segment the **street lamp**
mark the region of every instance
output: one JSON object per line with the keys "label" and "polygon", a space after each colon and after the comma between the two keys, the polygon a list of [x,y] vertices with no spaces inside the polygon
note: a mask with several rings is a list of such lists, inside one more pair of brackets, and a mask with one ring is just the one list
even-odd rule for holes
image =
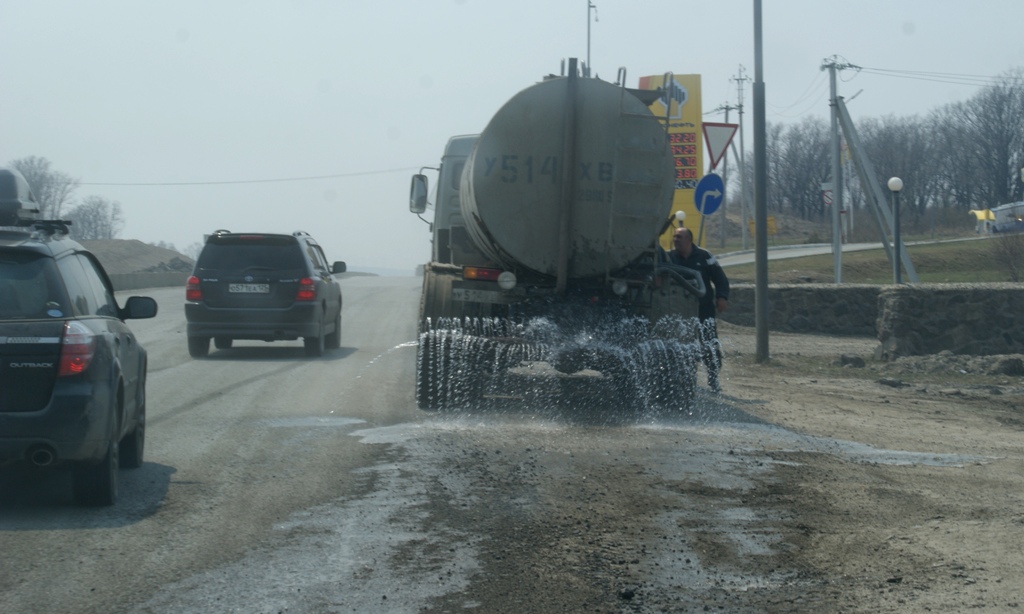
{"label": "street lamp", "polygon": [[893,262],[894,284],[901,284],[901,259],[900,250],[901,240],[900,236],[899,195],[903,187],[903,181],[898,177],[893,177],[888,180],[887,185],[893,195],[893,229],[894,243]]}

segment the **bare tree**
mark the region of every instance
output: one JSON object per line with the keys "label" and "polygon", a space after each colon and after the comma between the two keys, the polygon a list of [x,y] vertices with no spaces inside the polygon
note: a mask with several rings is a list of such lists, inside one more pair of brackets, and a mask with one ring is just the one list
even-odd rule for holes
{"label": "bare tree", "polygon": [[[985,208],[1024,198],[1024,181],[1020,175],[1024,162],[1024,68],[1007,72],[995,85],[983,89],[970,100],[942,106],[922,120],[919,116],[870,118],[857,122],[865,155],[882,181],[891,176],[901,176],[906,187],[901,198],[910,222],[922,231],[925,223],[935,224],[938,219],[959,220],[970,208]],[[826,213],[819,195],[819,185],[830,177],[830,136],[824,122],[805,118],[799,123],[781,126],[770,125],[767,141],[769,188],[768,209],[810,220],[821,220]],[[849,176],[847,185],[852,203],[863,203],[866,186],[859,186],[859,176]]]}
{"label": "bare tree", "polygon": [[984,89],[970,101],[965,118],[977,147],[977,171],[982,179],[984,206],[989,207],[1011,202],[1020,179],[1018,175],[1022,160],[1021,148],[1024,143],[1024,73],[1018,69],[1007,74],[1004,81]]}
{"label": "bare tree", "polygon": [[819,118],[807,118],[799,123],[788,127],[782,135],[780,151],[784,171],[777,176],[775,189],[779,191],[792,213],[805,220],[819,220],[824,218],[824,205],[821,195],[821,184],[828,180],[831,170],[830,166],[828,125]]}
{"label": "bare tree", "polygon": [[983,182],[979,173],[977,161],[980,155],[980,147],[973,137],[967,118],[970,113],[969,107],[965,102],[951,104],[941,108],[931,115],[929,125],[934,142],[935,164],[933,171],[939,184],[935,204],[943,208],[959,209],[965,213],[973,206],[983,201],[981,185]]}
{"label": "bare tree", "polygon": [[72,195],[79,185],[79,180],[59,171],[52,170],[50,161],[44,157],[30,156],[10,161],[9,166],[19,171],[27,181],[40,206],[40,218],[45,219],[60,219],[65,205],[69,202]]}
{"label": "bare tree", "polygon": [[189,257],[194,261],[198,260],[198,258],[203,248],[203,244],[198,242],[194,242],[183,250],[183,254]]}
{"label": "bare tree", "polygon": [[[771,211],[784,214],[784,192],[780,189],[781,183],[781,178],[785,176],[786,170],[781,153],[783,146],[783,135],[785,126],[781,124],[771,124],[767,127],[766,142],[766,172],[768,183],[766,198],[766,208]],[[753,164],[748,164],[748,185],[753,186],[755,182]],[[746,159],[754,161],[755,155],[751,151]]]}
{"label": "bare tree", "polygon": [[934,162],[935,140],[931,135],[932,129],[929,123],[915,116],[897,117],[890,115],[879,120],[873,119],[864,120],[858,130],[863,138],[865,152],[873,164],[879,181],[885,182],[889,177],[898,176],[903,180],[905,186],[901,196],[902,206],[914,223],[919,225],[940,190],[939,174],[935,172],[938,165]]}
{"label": "bare tree", "polygon": [[120,203],[97,196],[88,196],[80,204],[69,211],[66,216],[72,223],[71,232],[76,239],[81,240],[113,239],[118,237],[123,226],[123,219]]}

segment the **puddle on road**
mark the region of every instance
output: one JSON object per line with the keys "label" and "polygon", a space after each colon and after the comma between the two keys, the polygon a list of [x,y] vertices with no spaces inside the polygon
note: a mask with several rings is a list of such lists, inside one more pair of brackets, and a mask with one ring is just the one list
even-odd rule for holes
{"label": "puddle on road", "polygon": [[[501,446],[534,446],[543,453],[568,459],[561,468],[549,468],[559,480],[579,469],[572,455],[602,444],[608,464],[641,449],[645,471],[666,483],[684,480],[706,483],[723,493],[713,514],[683,500],[654,519],[664,535],[710,530],[744,556],[769,556],[778,546],[781,509],[752,509],[742,505],[742,495],[776,466],[789,463],[769,458],[773,452],[826,453],[855,463],[957,467],[992,459],[948,453],[888,450],[857,442],[803,435],[766,423],[718,399],[686,415],[624,417],[596,423],[557,414],[511,412],[428,415],[422,421],[348,431],[362,443],[393,446],[382,463],[354,471],[353,478],[373,487],[365,493],[299,511],[277,525],[267,542],[237,562],[198,574],[166,588],[137,611],[205,612],[228,604],[242,611],[320,611],[325,604],[337,611],[376,611],[385,603],[389,612],[420,612],[440,597],[466,591],[486,565],[485,527],[455,526],[436,506],[477,507],[492,500],[481,495],[481,476],[451,465],[452,456],[475,448],[490,451]],[[782,569],[769,575],[750,575],[738,570],[705,567],[700,553],[684,545],[671,549],[651,549],[638,569],[649,587],[698,596],[705,590],[745,590],[801,581]],[[263,423],[272,428],[319,429],[366,424],[363,420],[341,416],[270,418]],[[466,593],[465,606],[472,608],[473,594]],[[437,502],[438,488],[447,500]]]}
{"label": "puddle on road", "polygon": [[[767,452],[830,454],[850,462],[904,466],[921,465],[943,467],[962,467],[968,464],[986,463],[994,459],[982,456],[935,452],[917,452],[885,449],[854,441],[801,434],[763,421],[736,408],[723,405],[721,410],[706,407],[683,415],[668,416],[661,420],[653,421],[648,417],[624,418],[607,426],[645,431],[687,433],[719,441],[733,452],[759,456]],[[427,433],[493,431],[509,427],[521,432],[529,431],[550,433],[571,431],[575,425],[545,416],[526,416],[503,412],[491,415],[483,411],[470,414],[455,413],[435,416],[422,422],[400,424],[354,431],[349,434],[360,438],[367,444],[403,444]],[[608,425],[603,422],[592,426]]]}
{"label": "puddle on road", "polygon": [[359,437],[362,439],[361,443],[372,444],[395,444],[404,443],[418,436],[421,431],[422,425],[415,423],[405,423],[396,425],[366,429],[357,430],[350,433],[351,436]]}
{"label": "puddle on road", "polygon": [[639,429],[684,431],[713,435],[723,440],[733,452],[751,455],[760,455],[766,452],[800,453],[819,453],[832,455],[848,461],[858,463],[912,466],[919,465],[946,467],[962,467],[968,464],[986,463],[994,459],[982,456],[935,452],[916,452],[879,448],[859,442],[801,434],[777,426],[766,424],[730,424],[724,423],[719,425],[690,427],[678,425],[641,425]]}
{"label": "puddle on road", "polygon": [[365,423],[365,420],[338,416],[339,417],[312,416],[307,417],[271,418],[260,421],[263,425],[274,428],[297,428],[320,427],[345,427]]}

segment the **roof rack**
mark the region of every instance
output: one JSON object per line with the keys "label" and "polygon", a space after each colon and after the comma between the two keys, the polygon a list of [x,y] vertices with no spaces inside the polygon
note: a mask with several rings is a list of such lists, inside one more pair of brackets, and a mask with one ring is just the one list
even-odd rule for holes
{"label": "roof rack", "polygon": [[300,230],[297,230],[292,233],[293,236],[298,237],[303,236],[307,237],[311,237],[311,236],[308,232]]}
{"label": "roof rack", "polygon": [[55,235],[70,235],[70,230],[71,220],[34,220],[29,223],[21,225],[31,225],[34,231],[33,236],[44,235],[47,237],[51,237]]}

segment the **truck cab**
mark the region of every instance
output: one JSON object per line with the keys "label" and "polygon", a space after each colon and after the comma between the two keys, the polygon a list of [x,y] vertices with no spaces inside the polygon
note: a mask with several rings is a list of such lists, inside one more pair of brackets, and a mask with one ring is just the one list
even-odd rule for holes
{"label": "truck cab", "polygon": [[[474,245],[467,231],[460,204],[460,190],[463,170],[479,135],[461,135],[450,138],[444,150],[437,178],[434,206],[434,217],[431,223],[432,239],[432,262],[462,266],[469,265],[482,266],[488,264],[488,260]],[[420,215],[426,211],[426,199],[429,189],[426,175],[418,174],[413,177],[409,210]]]}

